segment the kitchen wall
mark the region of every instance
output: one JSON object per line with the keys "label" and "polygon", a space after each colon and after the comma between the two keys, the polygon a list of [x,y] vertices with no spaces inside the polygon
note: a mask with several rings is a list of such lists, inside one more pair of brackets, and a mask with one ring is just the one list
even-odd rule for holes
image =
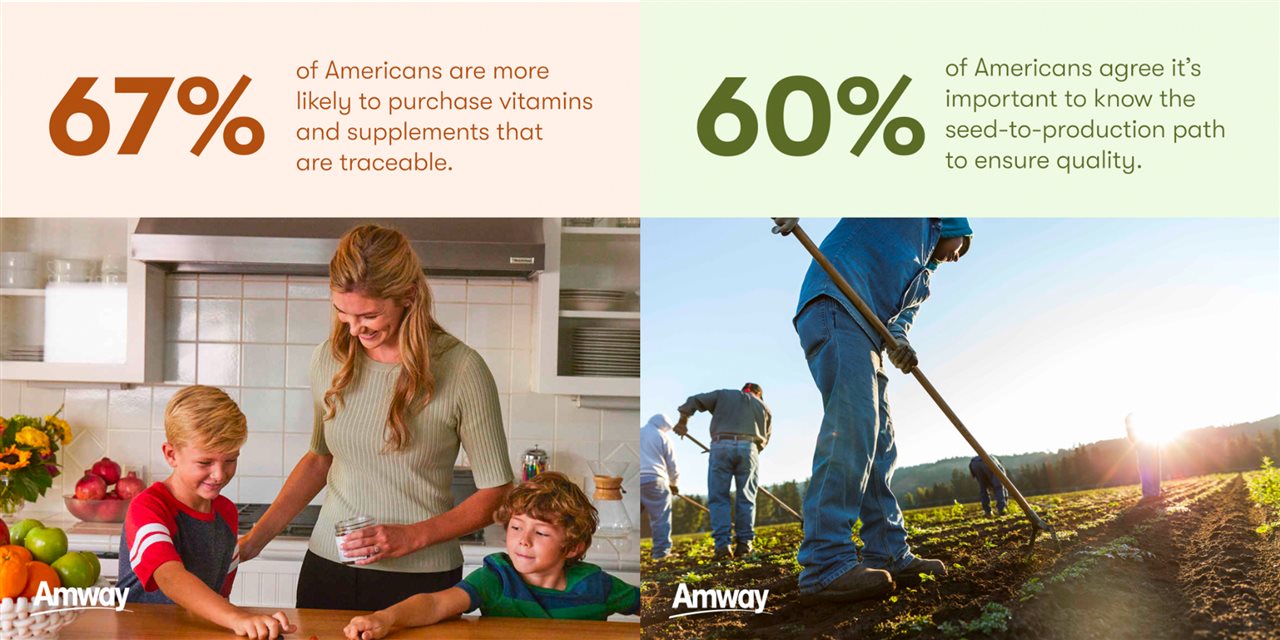
{"label": "kitchen wall", "polygon": [[[146,467],[150,481],[162,479],[169,473],[159,449],[164,440],[163,411],[171,396],[184,385],[198,383],[221,387],[242,406],[251,434],[241,454],[237,476],[223,492],[237,502],[270,502],[309,444],[312,419],[306,368],[314,347],[327,337],[332,316],[326,277],[207,275],[170,275],[166,283],[165,383],[121,390],[87,387],[66,389],[19,381],[0,380],[0,415],[47,415],[65,402],[65,414],[76,436],[65,452],[63,474],[35,509],[62,510],[61,494],[71,493],[83,470],[105,454],[131,469]],[[637,463],[639,412],[579,408],[573,397],[531,393],[532,305],[536,284],[521,280],[444,278],[431,281],[437,319],[446,329],[480,352],[494,374],[499,393],[513,468],[518,475],[522,451],[538,444],[551,454],[551,466],[582,483],[591,459],[619,460]],[[639,526],[638,478],[626,484],[628,510],[634,526]]]}

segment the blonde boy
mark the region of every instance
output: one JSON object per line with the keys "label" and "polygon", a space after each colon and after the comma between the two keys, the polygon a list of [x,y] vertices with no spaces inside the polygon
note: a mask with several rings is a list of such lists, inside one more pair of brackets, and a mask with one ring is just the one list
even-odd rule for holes
{"label": "blonde boy", "polygon": [[234,503],[219,493],[235,473],[239,450],[247,438],[246,419],[235,403],[221,390],[206,386],[189,386],[174,394],[165,411],[166,441],[161,448],[172,473],[162,482],[156,482],[133,499],[128,512],[121,541],[118,586],[130,588],[130,602],[178,604],[201,617],[249,638],[274,639],[294,630],[283,612],[267,615],[242,610],[228,602],[238,563],[237,542],[238,515]]}
{"label": "blonde boy", "polygon": [[547,472],[513,489],[495,515],[495,521],[505,526],[507,552],[486,556],[483,567],[471,573],[457,586],[438,593],[419,594],[371,615],[354,617],[343,631],[352,640],[372,640],[402,628],[428,625],[479,608],[485,616],[605,620],[612,613],[635,614],[639,609],[639,589],[603,572],[598,566],[581,561],[599,521],[595,509],[582,491],[561,473]]}

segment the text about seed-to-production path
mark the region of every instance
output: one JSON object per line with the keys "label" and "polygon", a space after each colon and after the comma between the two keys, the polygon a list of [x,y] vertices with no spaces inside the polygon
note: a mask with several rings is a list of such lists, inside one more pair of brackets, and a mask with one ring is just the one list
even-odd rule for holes
{"label": "text about seed-to-production path", "polygon": [[[956,115],[947,122],[944,134],[948,141],[944,156],[947,169],[961,171],[1049,171],[1077,175],[1107,171],[1131,175],[1154,162],[1176,161],[1177,153],[1189,153],[1228,136],[1228,125],[1204,110],[1198,89],[1211,70],[1192,57],[1184,56],[1152,61],[1030,60],[1014,61],[980,57],[964,57],[946,65],[947,86],[943,97],[946,109]],[[1162,148],[1157,159],[1152,150]]]}
{"label": "text about seed-to-production path", "polygon": [[301,117],[292,134],[308,150],[294,159],[298,172],[397,172],[409,174],[440,173],[469,168],[455,159],[461,149],[498,149],[541,144],[557,136],[557,128],[572,127],[574,117],[588,117],[597,105],[592,95],[575,92],[549,65],[501,65],[398,64],[384,61],[370,64],[333,60],[315,60],[296,68],[295,110]]}

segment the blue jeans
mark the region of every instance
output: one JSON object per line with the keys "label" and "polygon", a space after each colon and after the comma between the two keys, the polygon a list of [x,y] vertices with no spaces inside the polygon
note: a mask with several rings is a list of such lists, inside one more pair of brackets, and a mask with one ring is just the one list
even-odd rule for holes
{"label": "blue jeans", "polygon": [[724,440],[711,442],[708,472],[708,499],[713,540],[717,549],[730,546],[730,495],[731,482],[736,483],[736,513],[732,523],[736,542],[742,543],[754,540],[754,520],[758,478],[758,453],[754,441]]}
{"label": "blue jeans", "polygon": [[992,477],[981,476],[978,478],[980,493],[980,500],[982,508],[987,515],[991,515],[991,499],[990,495],[994,495],[997,506],[997,512],[1004,515],[1007,505],[1007,500],[1005,490],[1002,484],[996,478]]}
{"label": "blue jeans", "polygon": [[859,564],[858,552],[851,538],[853,525],[861,518],[862,562],[867,567],[898,571],[915,559],[908,548],[902,512],[889,487],[896,461],[896,449],[887,400],[887,383],[880,349],[835,299],[825,296],[814,299],[796,318],[796,330],[824,404],[824,415],[815,447],[811,476],[804,502],[804,537],[797,558],[802,567],[798,585],[804,594],[819,591]]}
{"label": "blue jeans", "polygon": [[671,537],[672,497],[666,481],[660,478],[653,477],[642,479],[640,500],[643,507],[647,512],[652,535],[652,544],[651,558],[656,559],[664,557],[669,553],[671,546]]}

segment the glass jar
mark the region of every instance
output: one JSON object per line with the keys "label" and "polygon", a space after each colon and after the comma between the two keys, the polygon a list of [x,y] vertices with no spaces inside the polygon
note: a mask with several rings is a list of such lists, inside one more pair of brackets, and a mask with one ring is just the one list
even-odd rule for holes
{"label": "glass jar", "polygon": [[358,530],[377,525],[376,519],[370,516],[356,516],[335,523],[335,536],[338,549],[339,561],[346,565],[353,565],[357,561],[365,559],[369,556],[348,556],[342,548],[346,536],[350,533]]}

